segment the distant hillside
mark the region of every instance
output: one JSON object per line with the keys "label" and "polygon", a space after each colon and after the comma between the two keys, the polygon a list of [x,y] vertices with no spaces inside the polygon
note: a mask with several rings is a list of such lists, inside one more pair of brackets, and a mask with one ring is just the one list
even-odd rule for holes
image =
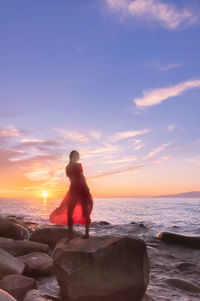
{"label": "distant hillside", "polygon": [[160,198],[165,198],[163,197],[168,198],[200,198],[200,191],[194,191],[190,192],[186,192],[177,194],[166,195],[156,196]]}

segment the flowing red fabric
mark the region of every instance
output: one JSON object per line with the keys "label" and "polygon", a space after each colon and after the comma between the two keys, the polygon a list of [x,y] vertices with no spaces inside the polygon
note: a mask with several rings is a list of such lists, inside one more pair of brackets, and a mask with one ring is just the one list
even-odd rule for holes
{"label": "flowing red fabric", "polygon": [[86,182],[83,172],[82,165],[79,163],[70,163],[66,168],[66,176],[68,176],[71,182],[69,189],[62,201],[60,205],[50,214],[49,219],[51,223],[62,225],[76,224],[80,224],[85,225],[90,224],[91,221],[90,216],[93,206],[93,200]]}

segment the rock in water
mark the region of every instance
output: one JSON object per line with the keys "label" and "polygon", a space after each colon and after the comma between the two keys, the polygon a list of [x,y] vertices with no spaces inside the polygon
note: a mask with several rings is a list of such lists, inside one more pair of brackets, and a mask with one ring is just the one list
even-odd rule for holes
{"label": "rock in water", "polygon": [[23,239],[28,237],[29,233],[27,229],[21,225],[12,220],[8,218],[0,218],[0,236],[6,237],[8,238],[19,239]]}
{"label": "rock in water", "polygon": [[198,286],[192,283],[181,279],[175,278],[170,278],[172,279],[167,279],[166,282],[172,286],[176,288],[183,289],[181,290],[197,293],[197,292],[200,293],[200,286]]}
{"label": "rock in water", "polygon": [[13,256],[4,250],[2,249],[0,249],[0,279],[10,274],[22,274],[24,270],[25,266],[23,262],[22,262],[18,259]]}
{"label": "rock in water", "polygon": [[48,253],[49,249],[48,245],[31,241],[25,240],[19,240],[15,241],[1,242],[1,248],[3,249],[14,256],[21,256],[29,253],[36,252],[41,252]]}
{"label": "rock in water", "polygon": [[45,253],[35,252],[36,253],[32,253],[22,256],[18,257],[18,259],[22,261],[25,265],[24,275],[33,277],[37,277],[41,276],[50,275],[53,273],[53,261],[51,257]]}
{"label": "rock in water", "polygon": [[0,280],[0,288],[8,292],[9,293],[19,301],[22,301],[26,293],[31,289],[36,289],[37,287],[36,282],[34,279],[20,275],[9,275]]}
{"label": "rock in water", "polygon": [[140,239],[124,237],[115,237],[106,236],[102,237],[92,237],[89,239],[75,238],[68,243],[67,240],[62,240],[56,245],[54,253],[54,264],[62,298],[66,301],[136,301],[142,300],[149,281],[149,262],[145,243]]}
{"label": "rock in water", "polygon": [[110,223],[106,221],[100,221],[99,224],[102,225],[110,225]]}
{"label": "rock in water", "polygon": [[37,290],[33,289],[33,290],[28,291],[23,301],[60,301],[62,300],[58,297],[53,296],[45,294],[45,293],[39,290]]}
{"label": "rock in water", "polygon": [[[48,244],[50,248],[54,248],[57,242],[62,239],[68,237],[68,234],[67,227],[61,226],[50,226],[38,229],[37,229],[31,234],[30,239],[32,241]],[[74,231],[74,235],[75,237],[80,236],[82,234]]]}
{"label": "rock in water", "polygon": [[186,246],[187,247],[200,250],[200,237],[197,237],[187,236],[179,234],[167,232],[160,232],[157,236],[162,240],[170,244]]}
{"label": "rock in water", "polygon": [[1,289],[0,290],[0,301],[18,301],[16,299],[5,291]]}

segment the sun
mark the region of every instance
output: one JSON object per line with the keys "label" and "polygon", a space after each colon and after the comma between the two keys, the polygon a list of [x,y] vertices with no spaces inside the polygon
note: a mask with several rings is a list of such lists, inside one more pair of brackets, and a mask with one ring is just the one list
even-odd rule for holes
{"label": "sun", "polygon": [[42,196],[45,198],[49,197],[48,196],[48,192],[44,191],[43,193],[42,191]]}

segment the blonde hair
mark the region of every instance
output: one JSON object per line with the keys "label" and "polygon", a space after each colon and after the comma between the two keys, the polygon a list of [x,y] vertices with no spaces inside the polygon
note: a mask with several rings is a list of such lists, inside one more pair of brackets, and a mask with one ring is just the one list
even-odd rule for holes
{"label": "blonde hair", "polygon": [[71,151],[69,155],[69,159],[71,163],[74,163],[78,161],[80,157],[79,152],[75,150]]}

